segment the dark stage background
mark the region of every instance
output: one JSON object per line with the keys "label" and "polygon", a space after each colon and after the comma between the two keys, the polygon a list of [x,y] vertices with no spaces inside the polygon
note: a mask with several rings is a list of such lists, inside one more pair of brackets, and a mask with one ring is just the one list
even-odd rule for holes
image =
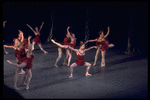
{"label": "dark stage background", "polygon": [[[19,29],[23,31],[24,33],[25,38],[27,38],[29,34],[30,35],[34,38],[35,37],[34,33],[25,25],[28,24],[35,29],[35,26],[41,27],[40,26],[43,20],[45,22],[41,31],[41,37],[42,43],[45,43],[50,33],[52,21],[51,20],[51,10],[53,13],[54,23],[53,38],[57,40],[55,41],[62,42],[65,36],[67,26],[71,26],[70,32],[71,31],[76,34],[77,41],[77,45],[79,45],[79,41],[84,41],[85,35],[85,29],[87,16],[86,12],[88,7],[89,21],[88,25],[89,29],[89,39],[94,39],[99,36],[97,31],[104,30],[105,35],[107,32],[107,27],[110,26],[109,42],[115,44],[115,48],[122,49],[126,50],[127,46],[129,27],[130,27],[132,39],[131,44],[132,46],[136,46],[142,50],[147,50],[148,44],[148,40],[147,42],[148,36],[148,17],[147,12],[148,14],[147,2],[91,2],[38,2],[7,2],[3,3],[3,21],[7,21],[6,25],[4,29],[4,37],[5,43],[13,43],[12,41],[14,37],[17,37],[18,31]],[[89,43],[89,46],[94,45],[96,44],[94,43]]]}

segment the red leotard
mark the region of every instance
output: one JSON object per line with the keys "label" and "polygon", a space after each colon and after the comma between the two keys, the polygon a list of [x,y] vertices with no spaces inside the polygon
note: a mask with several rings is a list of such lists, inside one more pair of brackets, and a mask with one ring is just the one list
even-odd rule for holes
{"label": "red leotard", "polygon": [[[72,44],[71,42],[69,46],[73,48],[74,48],[76,44],[76,40],[74,40]],[[70,50],[70,52],[73,52],[73,50]]]}
{"label": "red leotard", "polygon": [[26,58],[26,54],[25,49],[21,49],[23,50],[15,50],[15,53],[14,54],[19,62],[23,62]]}
{"label": "red leotard", "polygon": [[70,41],[71,41],[69,38],[65,37],[62,44],[65,45],[70,45]]}
{"label": "red leotard", "polygon": [[[101,43],[102,47],[98,50],[102,50],[103,51],[107,49],[108,48],[108,44],[109,42],[107,37],[106,36],[105,41],[101,41],[101,42],[96,41],[96,46],[99,46]],[[97,39],[100,37],[96,38]]]}
{"label": "red leotard", "polygon": [[36,43],[41,43],[40,36],[39,34],[37,35],[36,36],[32,41]]}
{"label": "red leotard", "polygon": [[83,59],[84,59],[84,54],[83,56],[77,55],[78,58],[75,60],[75,63],[79,66],[83,66],[85,63]]}
{"label": "red leotard", "polygon": [[31,69],[32,68],[32,64],[34,56],[33,53],[30,58],[27,58],[26,56],[26,61],[25,62],[27,63],[26,67],[22,68],[25,69]]}

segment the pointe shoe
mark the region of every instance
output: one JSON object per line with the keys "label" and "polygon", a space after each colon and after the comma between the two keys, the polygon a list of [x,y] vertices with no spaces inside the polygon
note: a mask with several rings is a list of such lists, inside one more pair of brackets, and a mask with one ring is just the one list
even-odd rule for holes
{"label": "pointe shoe", "polygon": [[10,53],[6,52],[4,53],[8,54]]}
{"label": "pointe shoe", "polygon": [[8,60],[6,61],[10,64],[13,64]]}
{"label": "pointe shoe", "polygon": [[49,52],[45,51],[44,54],[47,54]]}
{"label": "pointe shoe", "polygon": [[91,74],[87,73],[86,72],[85,76],[93,76]]}
{"label": "pointe shoe", "polygon": [[55,64],[54,66],[58,68],[59,67]]}
{"label": "pointe shoe", "polygon": [[104,67],[105,65],[105,63],[101,63],[101,67]]}
{"label": "pointe shoe", "polygon": [[27,86],[26,89],[27,90],[30,88]]}
{"label": "pointe shoe", "polygon": [[74,75],[70,75],[69,78],[72,78],[73,76]]}
{"label": "pointe shoe", "polygon": [[67,63],[64,63],[62,64],[67,66]]}
{"label": "pointe shoe", "polygon": [[93,66],[97,65],[95,64],[94,62]]}
{"label": "pointe shoe", "polygon": [[22,90],[20,88],[16,87],[14,87],[16,91],[17,90]]}

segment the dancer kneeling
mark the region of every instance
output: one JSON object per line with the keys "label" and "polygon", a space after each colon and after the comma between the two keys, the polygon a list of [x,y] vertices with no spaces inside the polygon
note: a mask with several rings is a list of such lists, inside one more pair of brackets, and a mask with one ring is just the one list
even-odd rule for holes
{"label": "dancer kneeling", "polygon": [[[12,62],[8,60],[7,61],[8,63],[13,65],[18,68],[23,68],[25,71],[26,72],[22,82],[25,86],[26,84],[26,90],[30,89],[29,88],[29,84],[32,77],[32,71],[31,73],[32,64],[34,56],[34,54],[32,52],[30,42],[31,36],[29,36],[28,39],[28,47],[27,56],[23,58],[25,59],[20,63],[22,64],[17,64]],[[27,75],[28,77],[26,82],[25,84],[25,79]]]}
{"label": "dancer kneeling", "polygon": [[87,66],[86,72],[85,76],[91,76],[91,74],[89,74],[89,70],[91,66],[91,64],[87,62],[84,61],[85,52],[93,48],[97,48],[97,46],[94,46],[87,49],[85,49],[85,44],[81,44],[79,49],[75,49],[67,45],[62,45],[56,42],[52,39],[51,40],[52,42],[62,48],[67,48],[76,52],[77,56],[78,57],[74,63],[70,65],[71,76],[70,74],[69,78],[72,78],[73,76],[73,68],[77,66],[77,65],[80,66],[84,66],[82,65]]}

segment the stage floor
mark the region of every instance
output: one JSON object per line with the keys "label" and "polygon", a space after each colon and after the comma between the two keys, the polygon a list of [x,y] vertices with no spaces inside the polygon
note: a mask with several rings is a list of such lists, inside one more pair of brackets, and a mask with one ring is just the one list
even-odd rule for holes
{"label": "stage floor", "polygon": [[[16,69],[17,68],[7,63],[6,60],[10,60],[11,61],[16,62],[16,58],[15,58],[13,49],[5,48],[10,54],[4,54],[3,59],[3,73],[4,85],[11,89],[13,89],[12,93],[4,88],[4,95],[8,98],[10,97],[6,95],[14,94],[13,92],[17,92],[21,96],[26,99],[29,98],[51,98],[49,99],[58,98],[64,99],[67,98],[87,98],[85,99],[102,98],[106,99],[123,98],[148,98],[148,56],[144,53],[129,55],[124,54],[124,51],[113,48],[108,49],[106,52],[106,67],[100,67],[101,57],[100,53],[96,66],[92,66],[89,72],[93,76],[85,76],[86,66],[78,66],[74,68],[74,77],[70,79],[68,78],[70,75],[70,68],[66,66],[62,65],[65,55],[62,55],[62,57],[58,64],[59,67],[57,68],[53,66],[58,55],[57,46],[51,43],[46,44],[42,44],[44,49],[50,53],[44,54],[36,44],[33,52],[35,56],[33,62],[32,74],[32,78],[30,84],[30,89],[25,91],[25,86],[21,86],[22,76],[24,75],[19,75],[18,80],[18,87],[22,90],[14,90],[14,77]],[[93,64],[96,51],[96,48],[86,52],[84,60],[92,64]],[[74,51],[72,54],[71,65],[75,61],[77,57]],[[20,96],[14,95],[14,98],[18,98]],[[79,48],[78,46],[74,48]]]}

